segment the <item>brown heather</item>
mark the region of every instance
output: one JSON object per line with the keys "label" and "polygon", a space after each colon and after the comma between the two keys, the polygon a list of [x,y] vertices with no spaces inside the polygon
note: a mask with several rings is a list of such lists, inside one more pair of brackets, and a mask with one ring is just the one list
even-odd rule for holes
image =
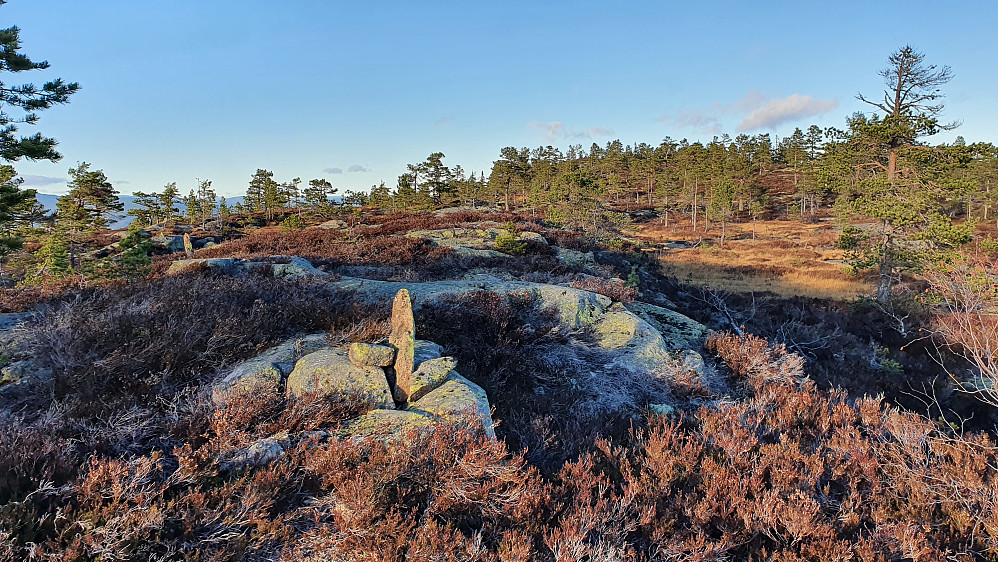
{"label": "brown heather", "polygon": [[[347,399],[331,402],[311,395],[292,402],[270,389],[235,394],[217,411],[197,395],[177,394],[156,422],[164,438],[144,441],[144,453],[105,455],[88,444],[65,440],[71,420],[57,410],[30,423],[12,424],[0,437],[0,500],[0,555],[12,560],[213,560],[217,559],[434,561],[438,560],[528,561],[773,559],[778,560],[978,560],[998,557],[998,472],[995,445],[983,434],[955,435],[916,415],[886,408],[877,398],[851,399],[843,392],[823,392],[801,376],[802,359],[757,338],[716,334],[707,343],[744,393],[742,398],[688,410],[681,418],[654,417],[614,442],[601,439],[549,476],[543,476],[520,454],[461,426],[443,427],[430,434],[412,434],[394,443],[302,439],[286,456],[265,467],[226,472],[223,462],[240,448],[283,427],[294,432],[332,430],[358,412]],[[140,413],[129,423],[141,427]]]}
{"label": "brown heather", "polygon": [[[325,439],[362,411],[355,400],[307,395],[292,400],[273,387],[233,393],[217,408],[208,398],[208,385],[218,370],[295,334],[327,330],[335,341],[372,340],[386,334],[387,307],[362,307],[321,281],[283,280],[256,274],[233,280],[199,270],[180,277],[95,286],[76,281],[3,294],[9,311],[44,303],[31,326],[34,355],[57,374],[54,390],[34,395],[0,422],[0,561],[182,560],[584,562],[628,560],[768,560],[947,561],[998,560],[998,449],[987,433],[964,432],[873,398],[820,388],[804,375],[805,358],[759,337],[714,333],[705,344],[731,388],[731,395],[716,396],[694,372],[678,372],[670,391],[680,402],[675,417],[580,415],[570,379],[581,375],[578,356],[558,356],[578,334],[563,334],[549,311],[540,311],[525,294],[507,300],[483,291],[442,300],[421,310],[416,333],[441,344],[460,361],[460,372],[488,390],[498,421],[496,442],[458,423],[388,443]],[[328,230],[263,234],[204,250],[199,255],[305,255],[335,274],[363,267],[385,278],[422,279],[481,266],[565,283],[577,272],[542,254],[496,260],[462,259],[418,241],[386,235],[414,228],[443,228],[477,216],[390,216],[369,218],[379,233],[349,239]],[[853,389],[871,372],[867,334],[846,325],[849,320],[879,331],[871,315],[805,301],[760,302],[758,315],[748,323],[807,356],[808,370]],[[292,438],[286,455],[266,466],[231,469],[227,463],[248,445],[285,430]],[[732,307],[748,310],[748,303],[730,298]],[[668,293],[678,301],[687,287]]]}

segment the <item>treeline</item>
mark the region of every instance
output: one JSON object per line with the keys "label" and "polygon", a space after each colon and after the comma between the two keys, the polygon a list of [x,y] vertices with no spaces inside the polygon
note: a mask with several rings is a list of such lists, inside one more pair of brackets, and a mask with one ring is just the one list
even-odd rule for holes
{"label": "treeline", "polygon": [[[791,217],[810,219],[821,209],[834,210],[837,201],[847,202],[856,196],[863,182],[876,174],[875,157],[864,143],[860,129],[870,126],[872,120],[858,113],[850,118],[848,129],[811,127],[774,142],[769,134],[728,136],[716,136],[708,143],[667,138],[657,145],[642,143],[627,146],[618,140],[586,148],[574,144],[565,151],[551,145],[534,148],[503,147],[489,174],[466,174],[461,166],[447,167],[440,152],[431,154],[424,163],[406,165],[409,171],[399,176],[393,190],[382,183],[371,187],[370,193],[346,191],[344,204],[371,206],[395,211],[416,210],[449,205],[500,207],[506,210],[544,210],[555,217],[583,217],[597,209],[630,210],[637,208],[656,208],[667,224],[673,212],[687,216],[695,228],[708,226],[710,221],[755,218],[769,209]],[[998,203],[998,148],[989,143],[966,144],[959,136],[953,144],[908,147],[905,157],[918,156],[917,174],[936,195],[941,213],[986,220],[996,218],[992,210]],[[783,175],[790,192],[776,204],[765,177],[776,173]]]}

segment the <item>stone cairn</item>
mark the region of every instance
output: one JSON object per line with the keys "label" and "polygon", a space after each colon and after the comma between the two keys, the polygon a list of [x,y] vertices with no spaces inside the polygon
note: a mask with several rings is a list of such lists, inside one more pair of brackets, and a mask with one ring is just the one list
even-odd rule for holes
{"label": "stone cairn", "polygon": [[402,405],[411,399],[416,344],[414,316],[411,298],[407,289],[400,289],[394,298],[390,322],[391,330],[387,346],[369,343],[352,343],[349,349],[349,362],[358,367],[374,366],[384,368],[394,401]]}
{"label": "stone cairn", "polygon": [[[288,395],[293,397],[312,392],[323,394],[343,393],[352,396],[371,409],[364,414],[346,422],[338,432],[339,437],[364,438],[373,436],[389,439],[404,435],[406,430],[431,428],[439,422],[465,422],[469,419],[477,419],[488,438],[495,439],[490,405],[485,390],[457,373],[457,358],[442,355],[442,348],[434,342],[416,340],[412,301],[408,290],[402,288],[394,297],[391,324],[392,330],[387,344],[357,342],[347,346],[330,346],[326,334],[320,333],[292,339],[237,365],[213,387],[212,398],[217,407],[223,405],[233,391],[253,391],[259,384],[279,388],[283,385]],[[289,446],[308,435],[293,435],[285,430],[255,443],[230,460],[229,468],[269,462],[282,455]]]}
{"label": "stone cairn", "polygon": [[395,349],[393,397],[397,403],[405,403],[409,400],[414,363],[415,341],[415,328],[411,297],[407,289],[400,289],[394,298],[391,319],[391,331],[388,344]]}

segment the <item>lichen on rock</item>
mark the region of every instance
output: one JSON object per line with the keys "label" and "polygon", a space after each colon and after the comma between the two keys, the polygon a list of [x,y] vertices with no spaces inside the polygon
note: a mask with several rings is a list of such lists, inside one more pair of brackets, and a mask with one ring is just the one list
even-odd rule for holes
{"label": "lichen on rock", "polygon": [[255,357],[237,364],[219,381],[212,388],[212,399],[217,404],[221,404],[227,392],[234,390],[247,390],[260,384],[279,388],[284,379],[292,372],[298,359],[303,356],[329,346],[327,336],[323,332],[289,339]]}
{"label": "lichen on rock", "polygon": [[358,342],[350,344],[349,353],[349,358],[352,363],[357,366],[372,366],[385,367],[392,366],[394,362],[396,352],[394,348],[387,346]]}
{"label": "lichen on rock", "polygon": [[470,415],[481,421],[482,427],[488,436],[495,437],[490,405],[484,389],[452,370],[445,381],[439,386],[416,401],[410,404],[408,410],[431,415],[450,422],[458,422]]}
{"label": "lichen on rock", "polygon": [[410,394],[409,401],[413,402],[418,400],[423,396],[438,387],[446,380],[448,376],[457,366],[457,360],[452,357],[441,357],[421,362],[419,366],[413,373],[410,389]]}
{"label": "lichen on rock", "polygon": [[326,394],[338,393],[353,397],[366,405],[376,408],[393,409],[394,403],[385,373],[382,368],[374,366],[357,367],[351,363],[346,349],[334,348],[316,351],[301,358],[297,363],[287,379],[287,391],[289,395],[298,396],[314,390]]}

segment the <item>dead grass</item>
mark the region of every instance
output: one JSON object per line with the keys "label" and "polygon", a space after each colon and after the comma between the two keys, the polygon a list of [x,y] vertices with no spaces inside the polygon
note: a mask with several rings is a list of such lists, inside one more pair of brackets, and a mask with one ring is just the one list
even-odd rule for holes
{"label": "dead grass", "polygon": [[[836,247],[838,236],[837,228],[831,223],[803,224],[792,221],[759,221],[755,224],[728,225],[724,247],[719,247],[720,230],[717,224],[705,232],[699,229],[694,234],[688,221],[673,221],[669,227],[658,224],[641,225],[636,237],[659,248],[656,254],[665,272],[684,282],[735,292],[769,292],[786,297],[801,296],[818,298],[851,299],[871,292],[873,286],[867,279],[855,276],[845,262],[844,252]],[[664,243],[685,242],[695,247],[689,248],[666,248]]]}

